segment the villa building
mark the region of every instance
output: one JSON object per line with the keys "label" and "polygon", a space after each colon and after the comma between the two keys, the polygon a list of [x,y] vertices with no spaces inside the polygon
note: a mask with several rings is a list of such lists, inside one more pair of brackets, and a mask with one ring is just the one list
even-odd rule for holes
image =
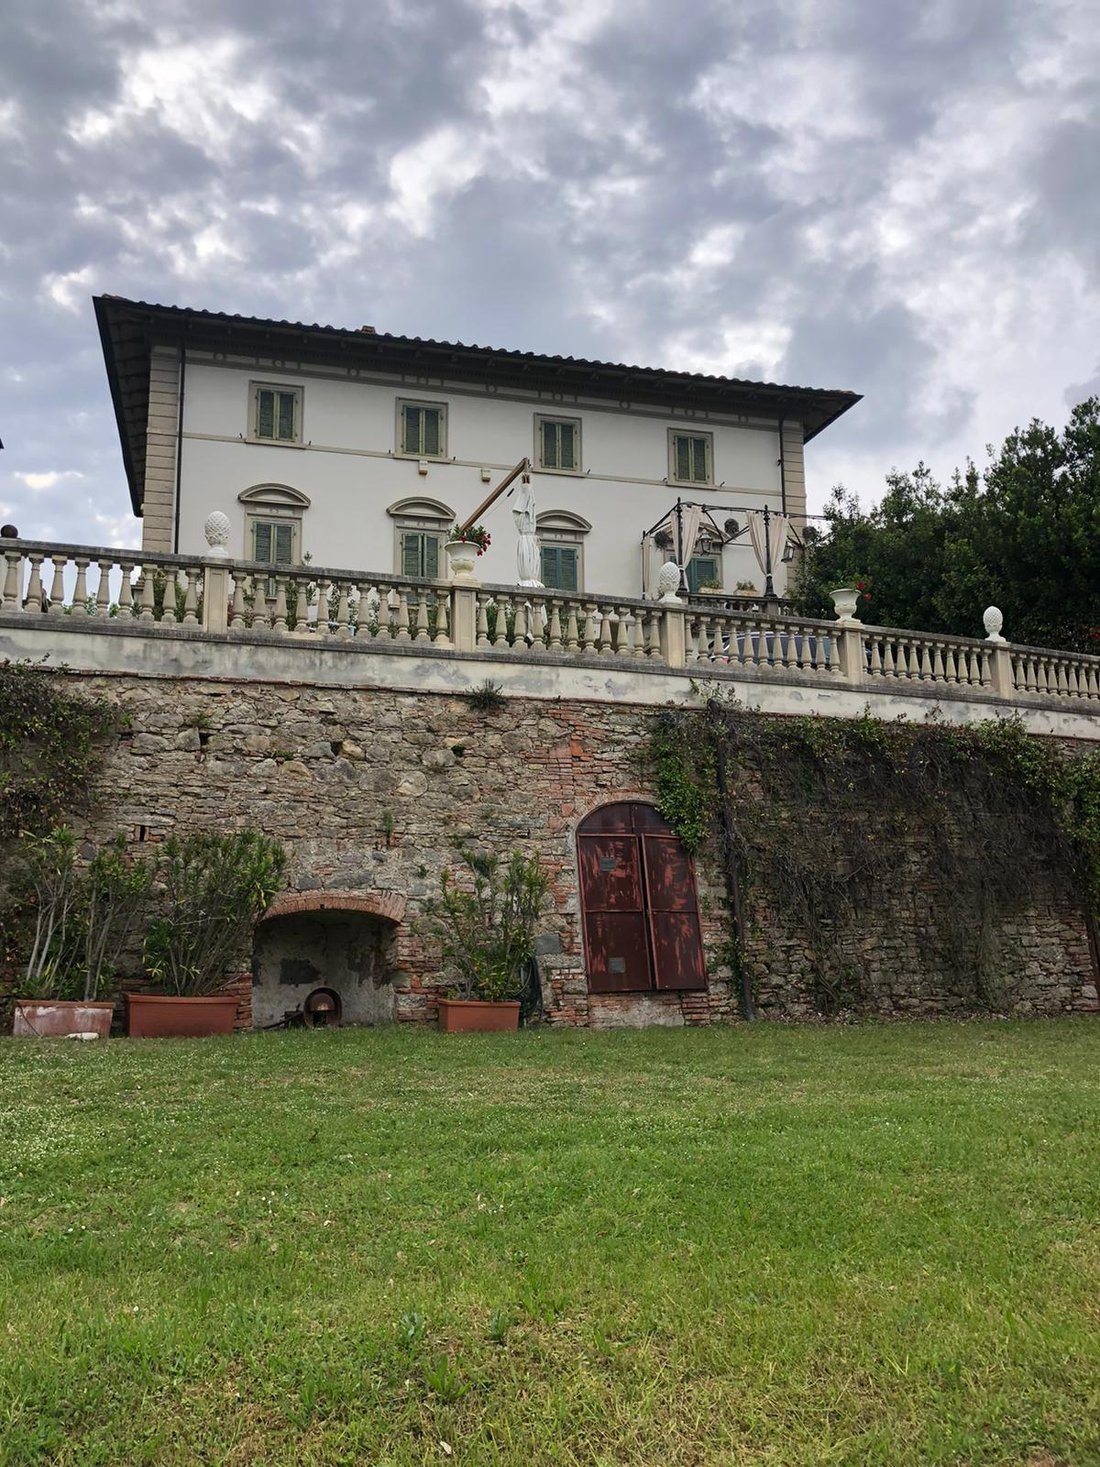
{"label": "villa building", "polygon": [[[442,548],[452,524],[465,520],[518,460],[530,459],[544,586],[569,592],[648,597],[667,552],[645,536],[672,513],[678,499],[706,509],[694,546],[684,555],[689,588],[764,589],[745,525],[751,510],[785,512],[795,533],[807,512],[803,447],[860,398],[853,392],[794,387],[438,342],[392,335],[143,304],[103,295],[95,303],[134,512],[143,519],[143,551],[205,555],[204,520],[213,509],[230,516],[232,556],[284,565],[365,566],[405,576],[434,578],[446,571]],[[494,542],[477,569],[485,582],[515,582],[515,538],[506,499],[485,520]]]}

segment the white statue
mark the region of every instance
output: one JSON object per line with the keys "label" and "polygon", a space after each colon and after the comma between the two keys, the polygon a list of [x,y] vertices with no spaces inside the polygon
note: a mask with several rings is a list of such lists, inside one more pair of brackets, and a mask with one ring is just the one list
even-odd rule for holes
{"label": "white statue", "polygon": [[995,642],[1002,642],[1006,640],[1002,634],[1003,620],[1003,615],[999,608],[990,605],[983,614],[983,622],[988,640]]}
{"label": "white statue", "polygon": [[543,584],[540,579],[540,555],[537,534],[536,507],[529,477],[524,475],[523,483],[512,511],[518,536],[517,551],[518,583],[522,587],[541,588]]}

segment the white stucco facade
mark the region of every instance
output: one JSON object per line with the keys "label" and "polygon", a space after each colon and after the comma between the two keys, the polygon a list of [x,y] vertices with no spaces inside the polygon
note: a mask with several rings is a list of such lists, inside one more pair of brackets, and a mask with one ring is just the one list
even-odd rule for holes
{"label": "white stucco facade", "polygon": [[[678,497],[715,506],[719,528],[733,508],[780,509],[783,502],[778,422],[640,407],[466,386],[436,380],[350,379],[346,372],[279,371],[262,361],[229,364],[195,357],[186,360],[183,395],[178,548],[181,554],[205,553],[202,523],[213,509],[223,510],[233,523],[232,554],[249,557],[248,507],[238,496],[263,484],[285,485],[307,498],[296,552],[318,566],[374,569],[389,574],[397,571],[401,526],[428,522],[408,501],[431,501],[464,520],[519,459],[530,456],[538,514],[552,519],[540,538],[579,547],[580,588],[636,596],[642,593],[642,535],[673,507]],[[253,397],[256,382],[297,391],[301,410],[296,444],[257,441],[253,433]],[[441,405],[445,411],[443,455],[416,458],[401,452],[398,403],[407,400]],[[579,468],[572,472],[539,469],[535,425],[540,416],[560,417],[579,423]],[[478,576],[489,582],[509,583],[515,576],[515,539],[507,496],[483,516],[494,543],[478,563]],[[713,484],[677,483],[669,471],[669,430],[711,435]],[[740,581],[763,586],[747,536],[717,551],[723,588],[732,592]]]}

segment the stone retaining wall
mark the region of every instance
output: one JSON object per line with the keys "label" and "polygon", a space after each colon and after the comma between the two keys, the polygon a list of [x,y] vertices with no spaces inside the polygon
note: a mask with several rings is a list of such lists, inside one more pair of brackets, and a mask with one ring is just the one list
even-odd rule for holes
{"label": "stone retaining wall", "polygon": [[[639,758],[648,710],[596,701],[509,698],[499,710],[477,713],[462,696],[181,677],[176,679],[75,673],[68,676],[117,705],[125,724],[106,761],[91,831],[103,837],[121,827],[137,849],[148,848],[176,829],[257,827],[283,840],[289,852],[288,889],[276,912],[356,911],[386,924],[396,1020],[433,1020],[441,973],[414,924],[425,898],[434,893],[455,839],[483,840],[500,852],[517,848],[539,856],[552,876],[554,905],[544,925],[539,957],[546,1017],[553,1023],[599,1027],[648,1023],[700,1024],[737,1017],[726,954],[730,935],[724,877],[712,851],[695,863],[711,984],[705,993],[589,996],[579,922],[575,827],[594,808],[618,799],[652,799]],[[1084,919],[1070,898],[1039,879],[1031,911],[1005,915],[999,948],[1006,1012],[1053,1013],[1096,1008],[1096,990]],[[891,912],[870,914],[860,930],[842,934],[864,973],[863,1009],[901,1015],[956,1012],[968,1006],[956,983],[930,965],[929,912],[914,890],[900,888]],[[753,893],[744,950],[763,1016],[786,1019],[817,1014],[811,955],[797,932],[787,931],[768,892]],[[912,857],[920,868],[919,832]]]}

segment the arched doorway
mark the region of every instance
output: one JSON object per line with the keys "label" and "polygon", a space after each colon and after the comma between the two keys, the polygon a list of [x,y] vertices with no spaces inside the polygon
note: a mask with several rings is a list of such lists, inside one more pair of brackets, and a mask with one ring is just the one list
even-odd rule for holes
{"label": "arched doorway", "polygon": [[325,1024],[371,1025],[393,1021],[395,1014],[394,947],[398,918],[393,902],[381,897],[335,892],[280,897],[255,929],[253,953],[253,1022],[258,1028],[276,1024],[292,1013],[307,1023],[316,1023],[323,1008]]}
{"label": "arched doorway", "polygon": [[707,984],[693,865],[680,839],[654,807],[640,802],[623,802],[602,807],[582,821],[577,833],[581,904],[589,991],[595,993],[700,990]]}

